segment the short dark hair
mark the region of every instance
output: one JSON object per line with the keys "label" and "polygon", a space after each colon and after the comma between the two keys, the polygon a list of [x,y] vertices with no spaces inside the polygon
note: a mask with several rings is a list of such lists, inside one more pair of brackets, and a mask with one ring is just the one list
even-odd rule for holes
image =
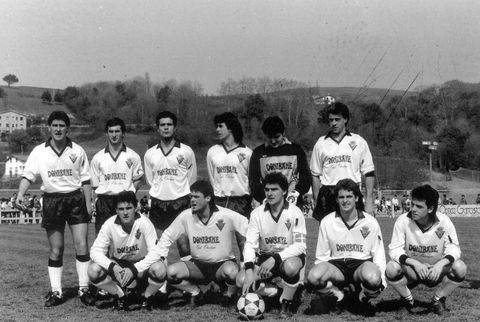
{"label": "short dark hair", "polygon": [[282,135],[285,131],[285,127],[284,123],[280,117],[278,116],[270,116],[265,119],[262,125],[262,131],[268,136],[272,136],[278,133],[282,133]]}
{"label": "short dark hair", "polygon": [[118,205],[118,204],[123,202],[130,203],[136,208],[138,203],[135,193],[132,191],[121,191],[117,196],[117,207]]}
{"label": "short dark hair", "polygon": [[206,197],[210,196],[211,198],[210,202],[210,206],[214,206],[214,192],[213,187],[210,183],[209,181],[204,180],[200,180],[195,182],[190,186],[190,191],[193,192],[199,192],[203,194],[205,198]]}
{"label": "short dark hair", "polygon": [[50,126],[53,122],[55,120],[59,120],[64,121],[67,127],[71,126],[70,125],[70,119],[67,114],[63,111],[56,110],[58,111],[53,111],[49,116],[47,122],[48,125]]}
{"label": "short dark hair", "polygon": [[230,130],[231,130],[235,141],[238,143],[242,143],[243,137],[243,130],[241,125],[237,117],[237,116],[230,112],[225,112],[214,117],[214,124],[216,125],[221,123],[225,123],[226,127]]}
{"label": "short dark hair", "polygon": [[126,132],[126,128],[125,124],[123,120],[117,117],[116,117],[109,119],[106,123],[105,127],[105,131],[108,132],[108,128],[110,127],[119,126],[121,127],[122,134]]}
{"label": "short dark hair", "polygon": [[[353,192],[354,196],[358,197],[358,201],[356,203],[356,209],[362,211],[364,211],[363,195],[362,194],[359,185],[352,180],[347,178],[348,179],[343,179],[337,182],[334,189],[334,193],[335,201],[338,197],[339,193],[340,190],[349,191]],[[339,210],[339,206],[337,202],[335,204],[335,208],[338,212]]]}
{"label": "short dark hair", "polygon": [[164,118],[168,118],[172,119],[173,123],[173,124],[176,128],[177,124],[177,116],[173,113],[169,111],[163,110],[165,111],[161,111],[156,117],[156,125],[158,128],[160,120],[160,119]]}
{"label": "short dark hair", "polygon": [[336,102],[327,107],[327,116],[330,114],[336,115],[340,115],[345,119],[347,120],[347,124],[350,117],[350,115],[348,107],[344,104],[340,102]]}
{"label": "short dark hair", "polygon": [[415,199],[420,201],[424,201],[426,204],[427,208],[433,207],[433,212],[429,215],[433,216],[435,215],[438,207],[439,193],[433,188],[430,185],[426,184],[422,185],[415,188],[411,191],[411,195],[412,199]]}
{"label": "short dark hair", "polygon": [[289,184],[287,179],[282,173],[278,172],[272,172],[267,174],[263,180],[263,187],[265,188],[267,184],[278,184],[283,191],[288,191]]}

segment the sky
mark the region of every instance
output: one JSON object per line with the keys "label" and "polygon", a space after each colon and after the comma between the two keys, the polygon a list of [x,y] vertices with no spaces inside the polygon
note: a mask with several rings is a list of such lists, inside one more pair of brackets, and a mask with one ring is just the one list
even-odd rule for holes
{"label": "sky", "polygon": [[262,77],[294,79],[315,86],[360,86],[402,89],[438,84],[454,79],[476,83],[480,81],[480,1],[476,0],[310,0],[299,1],[289,0],[194,0],[147,0],[143,1],[117,0],[2,0],[0,15],[0,77],[13,72],[21,81],[16,85],[61,88],[99,81],[125,81],[148,73],[153,83],[171,79],[200,82],[206,93],[216,94],[222,82],[230,78],[237,80],[243,77]]}

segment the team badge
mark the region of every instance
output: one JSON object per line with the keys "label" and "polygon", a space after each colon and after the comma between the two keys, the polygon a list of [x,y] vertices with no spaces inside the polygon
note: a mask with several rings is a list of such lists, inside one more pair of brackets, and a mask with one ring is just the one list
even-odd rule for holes
{"label": "team badge", "polygon": [[351,147],[352,151],[355,150],[356,146],[357,148],[357,145],[355,141],[351,141],[350,143],[349,141],[349,146]]}
{"label": "team badge", "polygon": [[368,227],[365,226],[361,228],[360,231],[362,235],[362,236],[365,240],[366,238],[370,233],[370,231]]}
{"label": "team badge", "polygon": [[240,163],[246,159],[246,155],[244,153],[240,153],[238,154],[237,155],[238,159]]}
{"label": "team badge", "polygon": [[443,227],[440,226],[440,228],[439,226],[435,232],[438,238],[441,239],[443,236],[445,232],[443,228]]}
{"label": "team badge", "polygon": [[177,161],[180,165],[182,163],[184,159],[183,155],[180,155],[180,154],[176,156]]}
{"label": "team badge", "polygon": [[75,162],[77,159],[78,158],[76,154],[73,153],[69,155],[69,157],[72,162],[72,163],[76,163]]}
{"label": "team badge", "polygon": [[290,229],[292,224],[289,218],[285,223],[286,226],[289,231]]}
{"label": "team badge", "polygon": [[225,221],[224,223],[223,219],[219,219],[216,223],[216,226],[220,229],[218,230],[222,231],[225,225]]}
{"label": "team badge", "polygon": [[133,163],[134,162],[130,159],[128,159],[125,161],[129,169],[132,167]]}
{"label": "team badge", "polygon": [[141,234],[140,229],[138,229],[135,235],[135,238],[138,240],[141,236]]}

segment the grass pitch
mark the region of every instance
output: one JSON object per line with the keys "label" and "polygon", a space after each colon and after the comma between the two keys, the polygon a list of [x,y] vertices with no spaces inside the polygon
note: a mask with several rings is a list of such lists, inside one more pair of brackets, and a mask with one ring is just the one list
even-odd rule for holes
{"label": "grass pitch", "polygon": [[[38,225],[0,225],[0,243],[2,250],[0,254],[0,321],[206,321],[237,321],[237,314],[231,309],[225,309],[218,305],[208,304],[193,310],[187,309],[181,305],[175,306],[168,310],[121,312],[109,310],[101,310],[94,307],[85,307],[76,296],[77,280],[75,269],[75,260],[71,235],[67,230],[65,237],[64,274],[63,285],[68,300],[64,304],[53,308],[45,308],[43,304],[45,295],[49,289],[49,282],[47,273],[48,245],[45,231]],[[434,320],[447,321],[480,321],[480,244],[477,237],[480,230],[480,218],[454,218],[463,253],[462,257],[469,269],[466,281],[447,299],[447,306],[451,311],[443,317],[439,318],[432,313],[425,315],[410,315],[403,309],[399,308],[398,296],[391,288],[387,288],[375,301],[378,308],[376,316],[366,320],[379,321],[391,321],[395,320],[416,321]],[[304,300],[293,320],[302,321],[312,321],[323,319],[334,321],[358,321],[367,319],[347,311],[338,316],[333,314],[317,316],[309,316],[302,314],[310,303],[311,295],[306,293]],[[308,238],[307,243],[307,272],[313,264],[318,226],[315,220],[307,219]],[[394,219],[388,218],[379,218],[386,247],[390,241]],[[429,302],[434,291],[420,286],[412,291],[415,299],[425,303]],[[266,321],[275,320],[277,316],[276,312],[265,314]],[[91,225],[89,243],[93,243],[94,229]]]}

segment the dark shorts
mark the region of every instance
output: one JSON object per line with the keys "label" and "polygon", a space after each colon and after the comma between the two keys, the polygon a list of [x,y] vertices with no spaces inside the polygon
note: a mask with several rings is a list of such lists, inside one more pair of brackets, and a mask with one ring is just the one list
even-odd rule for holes
{"label": "dark shorts", "polygon": [[151,200],[150,219],[154,225],[156,229],[165,230],[183,210],[190,208],[190,194],[182,197],[175,200],[167,201],[160,200],[152,197]]}
{"label": "dark shorts", "polygon": [[99,195],[95,204],[96,215],[95,222],[95,228],[96,234],[98,234],[102,226],[107,219],[116,214],[117,195]]}
{"label": "dark shorts", "polygon": [[228,262],[232,262],[236,265],[235,259],[230,259],[223,261],[214,263],[210,263],[192,259],[189,261],[184,261],[190,273],[190,276],[199,276],[201,280],[208,282],[213,281],[217,281],[216,276],[217,272],[224,263]]}
{"label": "dark shorts", "polygon": [[368,262],[373,260],[369,259],[367,260],[363,260],[348,258],[344,258],[346,259],[337,259],[328,261],[328,262],[336,267],[340,270],[343,275],[345,279],[345,283],[348,284],[354,283],[354,281],[353,277],[355,272],[363,263]]}
{"label": "dark shorts", "polygon": [[48,230],[55,229],[63,230],[66,222],[71,226],[72,225],[80,224],[89,222],[89,215],[86,208],[86,204],[83,192],[80,189],[69,193],[45,193],[43,196],[43,214],[42,227]]}
{"label": "dark shorts", "polygon": [[[264,262],[269,259],[272,255],[273,254],[268,254],[264,253],[266,254],[262,254],[258,255],[257,253],[256,265],[259,266]],[[281,272],[280,269],[283,262],[278,264],[276,263],[274,267],[272,268],[271,272],[273,276],[271,277],[274,277],[281,276]],[[302,253],[299,257],[302,263],[302,269],[305,265],[306,259],[306,255]]]}
{"label": "dark shorts", "polygon": [[252,198],[249,194],[244,196],[221,197],[215,196],[215,204],[219,206],[227,208],[239,213],[244,216],[248,219],[250,218],[250,214],[252,210],[251,204]]}

